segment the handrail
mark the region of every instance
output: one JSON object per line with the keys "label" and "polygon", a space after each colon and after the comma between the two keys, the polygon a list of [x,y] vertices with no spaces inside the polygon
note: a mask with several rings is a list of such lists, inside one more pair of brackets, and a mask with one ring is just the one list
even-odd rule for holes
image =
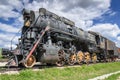
{"label": "handrail", "polygon": [[12,49],[12,43],[14,39],[21,30],[21,29],[12,37],[11,42],[11,51]]}
{"label": "handrail", "polygon": [[[40,16],[40,14],[35,21],[34,20],[33,24],[30,24],[32,25],[21,35],[23,36],[30,30],[31,26],[32,26],[35,25]],[[22,30],[22,28],[16,33],[15,37],[14,35],[13,38],[11,40],[11,49],[12,51],[12,47],[13,41],[17,34]]]}

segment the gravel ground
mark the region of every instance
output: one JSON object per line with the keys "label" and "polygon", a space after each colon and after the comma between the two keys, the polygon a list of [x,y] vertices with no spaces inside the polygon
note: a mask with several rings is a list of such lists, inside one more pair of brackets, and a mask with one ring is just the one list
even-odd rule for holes
{"label": "gravel ground", "polygon": [[119,76],[117,80],[120,80],[120,76]]}
{"label": "gravel ground", "polygon": [[[118,72],[115,72],[107,74],[93,78],[94,79],[88,79],[91,80],[103,80],[108,77],[114,74],[116,74],[120,73],[120,71],[116,71]],[[8,75],[15,74],[19,74],[19,71],[6,71],[1,73],[0,72],[0,76],[2,74],[10,74]],[[0,62],[0,67],[2,67],[6,65],[8,63],[6,62]],[[66,66],[69,67],[81,67],[77,65],[73,66]],[[37,71],[41,69],[33,69],[33,71]],[[62,69],[67,67],[56,67]]]}
{"label": "gravel ground", "polygon": [[[2,71],[0,73],[0,75],[3,74],[9,74],[7,75],[15,74],[19,74],[19,71]],[[8,63],[6,62],[0,62],[1,71],[2,70],[2,66],[3,67]]]}
{"label": "gravel ground", "polygon": [[114,74],[116,74],[120,73],[120,71],[116,71],[118,72],[115,72],[107,74],[93,78],[94,79],[88,79],[91,80],[104,80],[104,79],[109,77],[110,76]]}
{"label": "gravel ground", "polygon": [[0,67],[5,66],[7,63],[8,62],[0,62]]}
{"label": "gravel ground", "polygon": [[15,74],[19,74],[19,71],[8,71],[0,73],[0,76],[2,74],[6,74],[10,75]]}
{"label": "gravel ground", "polygon": [[[14,71],[14,70],[7,71],[3,70],[4,71],[0,71],[0,75],[3,74],[9,74],[7,75],[15,74],[19,74],[19,71],[17,70]],[[74,65],[76,66],[71,66],[59,67],[55,67],[61,69],[72,67],[82,67],[79,65]],[[0,62],[0,67],[4,67],[7,63],[8,62]],[[37,69],[35,68],[34,67],[33,71],[43,71],[45,69],[40,68]],[[39,68],[40,65],[40,63],[36,63],[36,66],[37,64]],[[41,67],[42,67],[42,66],[41,65]],[[53,67],[54,67],[54,66],[53,65]],[[1,68],[1,70],[2,70],[2,69]]]}

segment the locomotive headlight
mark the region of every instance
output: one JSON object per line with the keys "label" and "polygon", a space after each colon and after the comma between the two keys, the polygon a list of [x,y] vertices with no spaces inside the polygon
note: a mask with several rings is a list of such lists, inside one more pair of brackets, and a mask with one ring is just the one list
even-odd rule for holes
{"label": "locomotive headlight", "polygon": [[24,26],[29,27],[30,25],[30,20],[27,20],[24,24]]}

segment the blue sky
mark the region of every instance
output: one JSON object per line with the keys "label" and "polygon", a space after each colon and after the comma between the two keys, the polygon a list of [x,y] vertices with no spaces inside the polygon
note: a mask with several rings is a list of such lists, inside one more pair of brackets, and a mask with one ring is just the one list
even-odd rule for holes
{"label": "blue sky", "polygon": [[2,47],[9,48],[11,39],[13,38],[16,33],[17,35],[13,41],[14,45],[12,46],[15,47],[15,44],[18,43],[17,39],[21,36],[18,34],[17,33],[21,28],[23,24],[23,20],[21,12],[23,8],[25,8],[33,10],[37,10],[42,7],[46,8],[46,9],[59,15],[59,16],[63,16],[75,22],[76,26],[81,28],[87,31],[88,30],[90,30],[98,32],[106,37],[111,40],[115,42],[118,47],[120,47],[120,4],[119,6],[120,0],[0,0],[0,47]]}
{"label": "blue sky", "polygon": [[120,1],[120,0],[111,0],[111,6],[110,7],[111,11],[109,11],[102,15],[102,19],[96,18],[98,19],[94,19],[94,20],[95,25],[97,23],[110,23],[114,24],[115,23],[120,26],[120,3],[119,5]]}

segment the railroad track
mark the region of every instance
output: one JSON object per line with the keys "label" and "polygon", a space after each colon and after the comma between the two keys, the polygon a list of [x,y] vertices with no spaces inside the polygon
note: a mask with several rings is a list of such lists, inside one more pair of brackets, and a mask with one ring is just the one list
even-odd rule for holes
{"label": "railroad track", "polygon": [[[78,64],[74,65],[71,66],[71,65],[66,65],[62,67],[57,67],[56,65],[50,65],[48,66],[48,65],[40,65],[40,64],[38,64],[32,67],[32,68],[25,68],[25,67],[6,67],[6,66],[2,66],[0,67],[0,74],[19,74],[20,71],[22,71],[22,70],[32,69],[33,71],[44,70],[45,68],[54,68],[55,67],[55,68],[60,68],[60,69],[69,68],[69,67],[81,67],[82,65],[78,65]],[[93,65],[93,64],[89,64],[89,65]],[[85,65],[87,65],[85,64]],[[84,65],[84,64],[83,64]]]}
{"label": "railroad track", "polygon": [[9,60],[7,59],[0,59],[0,62],[7,62]]}
{"label": "railroad track", "polygon": [[37,65],[39,64],[36,65],[31,68],[27,68],[20,66],[22,67],[13,67],[15,66],[10,67],[4,66],[0,66],[0,74],[16,74],[17,72],[17,75],[20,71],[28,69],[33,69],[34,71],[39,70],[41,70],[47,68],[52,68],[57,66],[53,65],[49,66],[45,65],[39,65],[41,64]]}
{"label": "railroad track", "polygon": [[[45,68],[54,68],[55,67],[55,68],[64,69],[64,68],[69,68],[69,67],[80,67],[84,65],[88,66],[95,65],[95,64],[91,63],[89,65],[86,64],[79,65],[79,64],[75,64],[75,65],[65,65],[65,66],[59,67],[55,65],[50,65],[49,66],[44,64],[37,64],[33,66],[32,68],[25,68],[25,67],[9,67],[9,68],[4,66],[0,66],[0,74],[19,74],[20,71],[22,71],[22,70],[32,69],[33,71],[44,70]],[[97,63],[96,64],[97,64]]]}

